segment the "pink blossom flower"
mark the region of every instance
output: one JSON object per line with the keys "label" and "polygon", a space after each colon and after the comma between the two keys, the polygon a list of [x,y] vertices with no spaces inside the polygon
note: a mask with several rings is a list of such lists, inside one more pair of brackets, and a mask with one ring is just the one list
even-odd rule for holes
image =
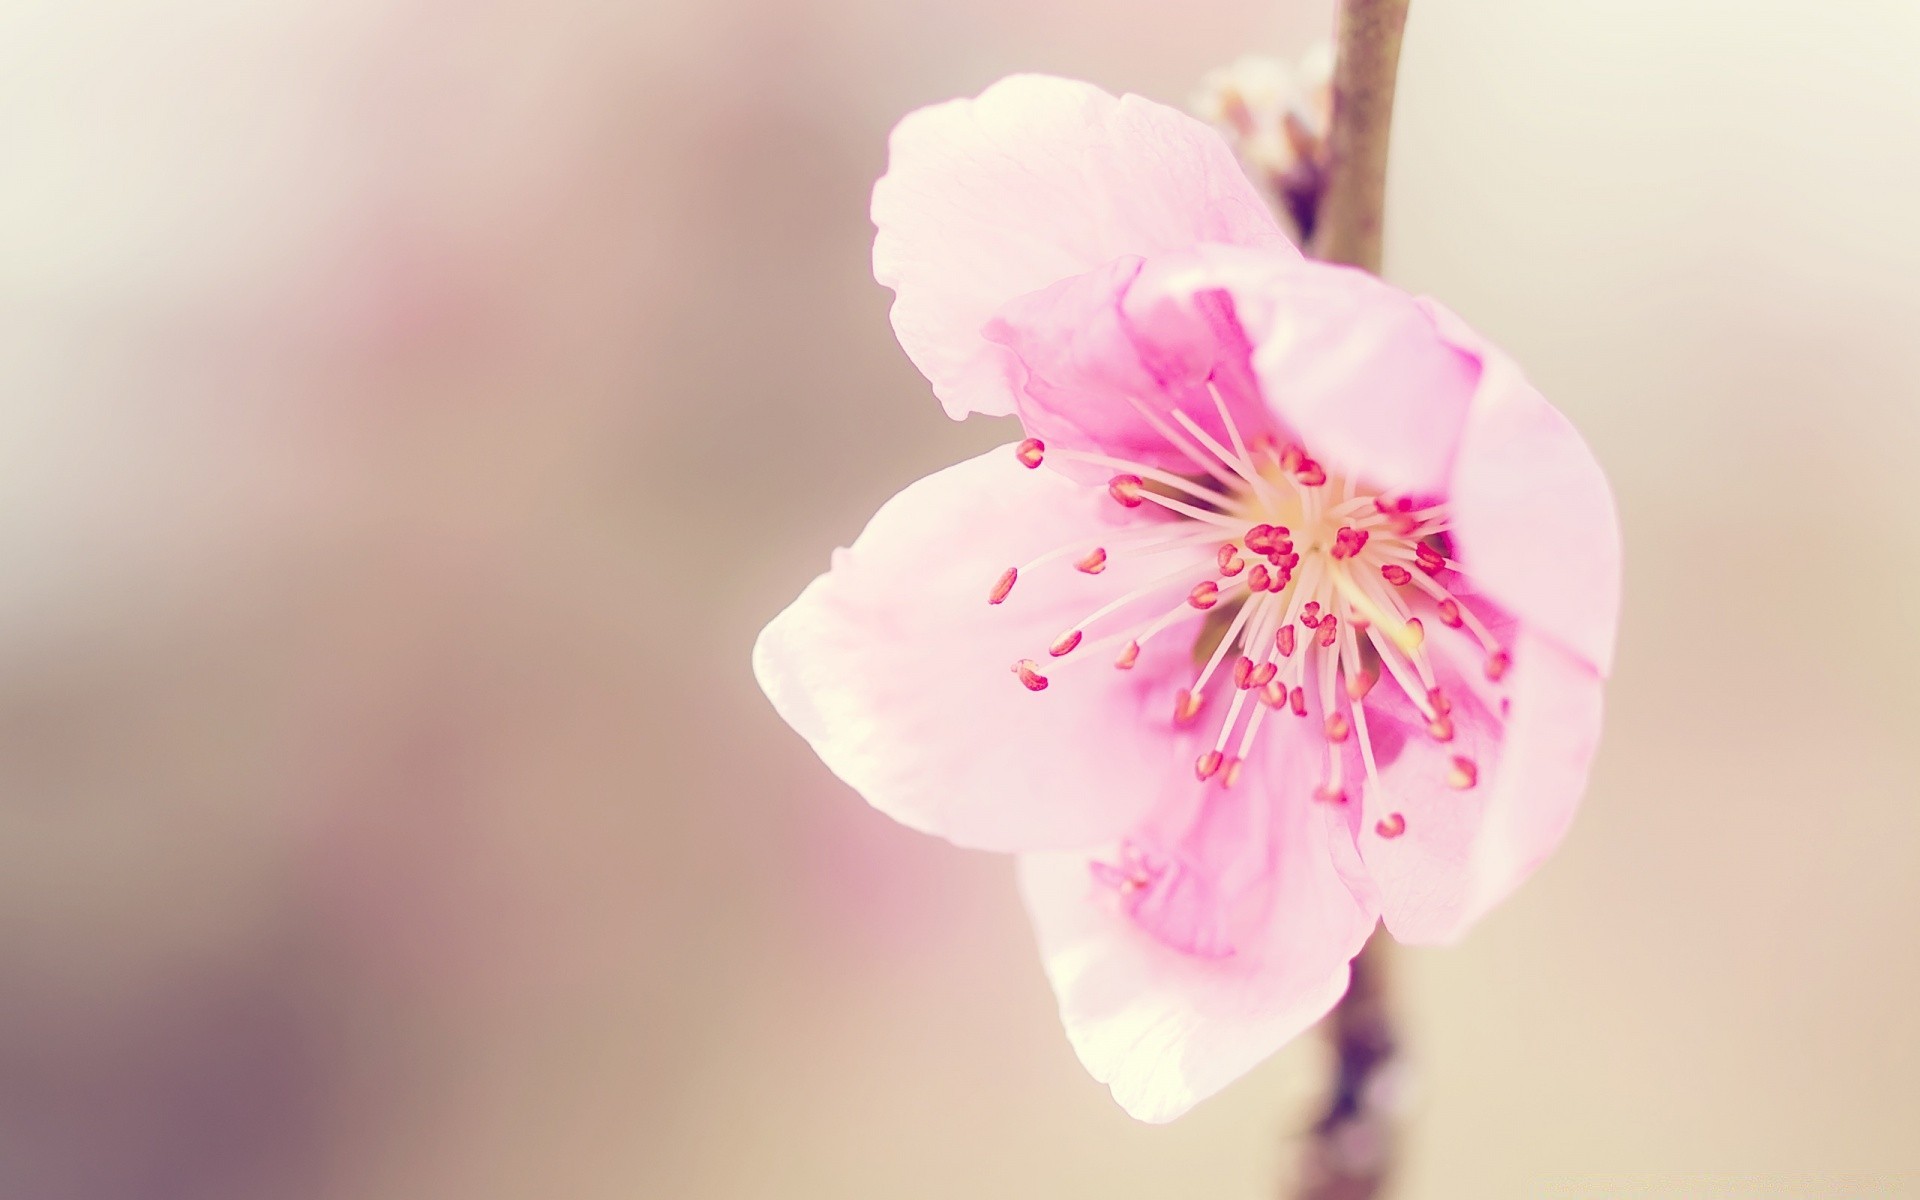
{"label": "pink blossom flower", "polygon": [[1172,109],[1060,79],[1017,77],[903,120],[873,201],[876,277],[895,291],[894,328],[950,414],[1017,415],[1026,438],[918,481],[894,498],[759,639],[754,668],[773,704],[832,770],[884,813],[960,844],[1020,854],[1019,874],[1068,1034],[1083,1063],[1138,1118],[1166,1121],[1224,1086],[1324,1015],[1344,992],[1352,959],[1380,919],[1403,942],[1448,942],[1506,895],[1558,844],[1581,794],[1599,732],[1602,682],[1613,656],[1620,576],[1617,524],[1607,483],[1583,441],[1502,353],[1448,311],[1356,271],[1306,260],[1281,234],[1217,133]]}

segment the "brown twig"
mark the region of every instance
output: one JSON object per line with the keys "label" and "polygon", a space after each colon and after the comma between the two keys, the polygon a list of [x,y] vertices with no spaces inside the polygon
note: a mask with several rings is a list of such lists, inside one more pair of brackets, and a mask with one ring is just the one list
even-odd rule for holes
{"label": "brown twig", "polygon": [[[1324,189],[1312,222],[1312,252],[1320,259],[1380,271],[1386,174],[1397,66],[1409,0],[1343,0],[1341,5]],[[1353,963],[1350,989],[1323,1026],[1335,1055],[1332,1091],[1302,1150],[1296,1200],[1373,1200],[1382,1195],[1394,1165],[1397,1099],[1393,1093],[1397,1048],[1386,968],[1387,940],[1382,935],[1370,941]]]}
{"label": "brown twig", "polygon": [[1328,146],[1327,180],[1316,216],[1313,254],[1323,260],[1353,265],[1377,273],[1380,267],[1386,172],[1397,67],[1409,0],[1343,0],[1340,10]]}
{"label": "brown twig", "polygon": [[1336,1061],[1331,1092],[1302,1149],[1295,1195],[1298,1200],[1371,1200],[1382,1195],[1394,1165],[1398,1100],[1395,1076],[1397,1049],[1386,966],[1388,944],[1384,936],[1372,939],[1354,962],[1349,991],[1323,1025]]}

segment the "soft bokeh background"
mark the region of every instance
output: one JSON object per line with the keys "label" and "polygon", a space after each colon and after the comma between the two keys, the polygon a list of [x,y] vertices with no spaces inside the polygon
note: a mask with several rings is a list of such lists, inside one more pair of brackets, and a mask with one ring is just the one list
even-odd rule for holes
{"label": "soft bokeh background", "polygon": [[[1006,866],[893,828],[830,778],[762,702],[747,669],[751,637],[896,488],[1006,434],[947,422],[893,342],[867,264],[866,193],[897,115],[1019,69],[1049,69],[1180,102],[1202,71],[1250,49],[1298,53],[1328,28],[1328,0],[648,0],[9,2],[0,14],[0,1188],[4,1200],[1267,1197],[1315,1089],[1316,1048],[1302,1044],[1170,1129],[1134,1126],[1082,1075],[1058,1030]],[[1421,1087],[1400,1197],[1920,1195],[1920,736],[1920,528],[1907,522],[1920,435],[1920,7],[1908,0],[1415,0],[1395,140],[1388,270],[1498,336],[1587,432],[1618,486],[1630,546],[1626,625],[1609,733],[1590,799],[1563,854],[1457,951],[1406,953],[1398,965]]]}

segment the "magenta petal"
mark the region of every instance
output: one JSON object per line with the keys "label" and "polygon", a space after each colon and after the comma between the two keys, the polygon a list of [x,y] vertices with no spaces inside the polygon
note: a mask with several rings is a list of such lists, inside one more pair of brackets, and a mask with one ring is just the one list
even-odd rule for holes
{"label": "magenta petal", "polygon": [[[1382,772],[1387,794],[1368,793],[1359,844],[1367,869],[1380,887],[1383,919],[1396,938],[1409,943],[1449,943],[1520,885],[1560,843],[1583,794],[1600,733],[1602,680],[1593,667],[1555,642],[1521,629],[1513,645],[1513,665],[1506,679],[1510,716],[1502,723],[1481,701],[1497,703],[1483,684],[1476,688],[1479,658],[1460,635],[1442,634],[1428,644],[1457,638],[1461,653],[1435,655],[1442,683],[1454,698],[1454,740],[1437,744],[1423,735],[1424,722],[1394,689],[1376,688],[1368,717],[1384,730],[1397,721],[1405,746]],[[1450,762],[1458,754],[1477,767],[1478,780],[1465,790],[1449,784]],[[1380,836],[1374,825],[1394,812],[1404,817],[1404,830],[1392,838]]]}
{"label": "magenta petal", "polygon": [[[853,545],[762,631],[753,656],[757,679],[777,709],[832,770],[880,810],[913,827],[974,847],[1003,850],[1059,848],[1110,841],[1138,822],[1173,763],[1166,746],[1168,687],[1150,654],[1132,671],[1116,671],[1106,659],[1068,664],[1047,653],[1056,638],[1103,603],[1164,569],[1164,564],[1116,562],[1096,578],[1058,561],[1028,573],[999,606],[987,602],[1001,572],[1066,542],[1100,545],[1110,504],[1103,489],[1085,489],[1050,471],[1023,468],[1009,445],[922,479],[885,504]],[[1045,692],[1029,692],[1009,668],[1030,658],[1051,678]]]}
{"label": "magenta petal", "polygon": [[1020,864],[1023,891],[1069,1039],[1083,1064],[1133,1117],[1150,1122],[1169,1122],[1245,1073],[1323,1017],[1346,991],[1350,963],[1377,922],[1372,900],[1356,896],[1339,867],[1354,855],[1340,810],[1310,801],[1310,747],[1281,745],[1277,738],[1233,793],[1214,791],[1213,802],[1269,805],[1274,847],[1263,881],[1268,910],[1258,941],[1238,943],[1230,955],[1189,953],[1166,943],[1128,917],[1096,870],[1106,860],[1081,854],[1025,855]]}
{"label": "magenta petal", "polygon": [[1606,675],[1611,671],[1619,616],[1621,580],[1621,538],[1613,497],[1602,470],[1576,429],[1529,384],[1511,359],[1439,304],[1422,301],[1450,341],[1483,361],[1481,383],[1470,410],[1451,487],[1450,508],[1459,558],[1466,564],[1475,586],[1528,625],[1559,640]]}
{"label": "magenta petal", "polygon": [[873,191],[874,276],[897,293],[891,316],[900,343],[931,383],[950,416],[1011,414],[1015,405],[1006,380],[1008,354],[980,337],[986,320],[1007,301],[1126,255],[1150,255],[1209,241],[1285,248],[1287,241],[1216,132],[1179,111],[1135,96],[1115,97],[1085,83],[1029,74],[1001,80],[974,99],[947,102],[909,114],[892,133],[888,171]]}

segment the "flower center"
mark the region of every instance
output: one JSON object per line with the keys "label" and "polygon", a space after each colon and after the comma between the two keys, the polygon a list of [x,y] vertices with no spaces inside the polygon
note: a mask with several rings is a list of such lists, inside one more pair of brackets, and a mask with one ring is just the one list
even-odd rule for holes
{"label": "flower center", "polygon": [[[1319,798],[1335,804],[1348,801],[1344,747],[1353,740],[1370,785],[1378,787],[1378,768],[1362,700],[1383,680],[1403,692],[1437,743],[1453,740],[1452,703],[1438,682],[1426,637],[1429,622],[1464,631],[1477,641],[1488,680],[1500,681],[1511,663],[1481,619],[1448,587],[1462,569],[1450,556],[1445,504],[1365,490],[1352,479],[1333,477],[1302,448],[1263,435],[1244,441],[1217,389],[1212,392],[1230,442],[1224,445],[1181,411],[1165,420],[1139,405],[1140,411],[1196,468],[1191,476],[1081,451],[1054,451],[1059,458],[1114,471],[1107,489],[1114,503],[1160,517],[1125,525],[1100,546],[1074,542],[1003,573],[988,595],[990,604],[1003,603],[1022,574],[1069,557],[1080,572],[1098,575],[1118,556],[1163,558],[1169,571],[1103,605],[1058,635],[1044,655],[1015,662],[1013,672],[1031,692],[1046,690],[1049,671],[1104,659],[1120,670],[1133,669],[1145,645],[1194,626],[1195,675],[1175,694],[1171,719],[1177,726],[1195,725],[1206,708],[1224,705],[1213,744],[1195,760],[1196,777],[1233,787],[1266,719],[1316,720],[1328,753]],[[1459,789],[1473,787],[1479,772],[1472,758],[1452,756],[1448,782]],[[1036,469],[1049,451],[1031,437],[1016,449],[1021,463]],[[1383,838],[1404,832],[1404,816],[1390,811],[1375,826]]]}

